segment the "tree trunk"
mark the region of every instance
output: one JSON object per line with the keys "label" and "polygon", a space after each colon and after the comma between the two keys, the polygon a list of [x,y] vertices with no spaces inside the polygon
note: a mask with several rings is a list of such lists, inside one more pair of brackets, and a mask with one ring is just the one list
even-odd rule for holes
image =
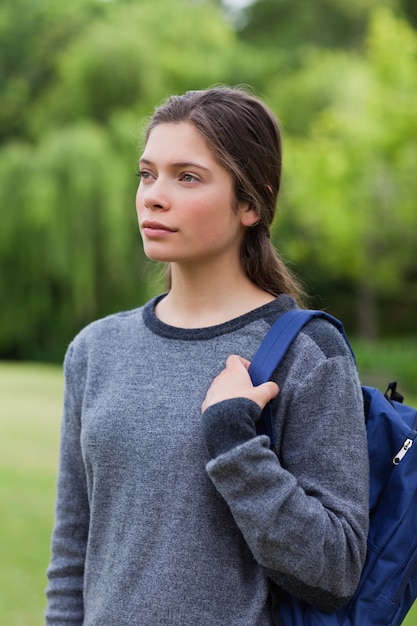
{"label": "tree trunk", "polygon": [[378,322],[377,300],[373,289],[370,284],[363,282],[359,282],[357,286],[356,312],[358,336],[362,339],[369,341],[376,341],[379,335]]}

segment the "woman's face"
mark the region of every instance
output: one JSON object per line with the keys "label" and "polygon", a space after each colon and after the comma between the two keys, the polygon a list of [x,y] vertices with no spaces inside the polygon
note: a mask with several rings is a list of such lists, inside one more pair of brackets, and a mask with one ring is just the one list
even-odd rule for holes
{"label": "woman's face", "polygon": [[146,255],[154,260],[184,264],[199,264],[223,257],[228,262],[232,256],[238,259],[241,240],[245,228],[257,221],[256,213],[245,204],[235,206],[232,177],[214,158],[204,138],[190,122],[158,124],[151,132],[139,163],[141,179],[136,196],[136,206],[140,230]]}

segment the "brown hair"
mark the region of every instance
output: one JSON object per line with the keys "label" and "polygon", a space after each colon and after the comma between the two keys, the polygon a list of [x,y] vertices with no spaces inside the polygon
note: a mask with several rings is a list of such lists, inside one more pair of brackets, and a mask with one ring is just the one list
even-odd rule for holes
{"label": "brown hair", "polygon": [[278,121],[272,112],[259,100],[242,89],[226,87],[221,87],[200,91],[191,91],[181,96],[172,96],[154,112],[145,135],[146,141],[153,128],[162,123],[191,122],[205,139],[215,158],[231,175],[234,182],[236,202],[247,201],[260,218],[255,225],[246,229],[242,242],[240,255],[243,268],[253,283],[274,296],[284,293],[291,295],[299,302],[303,297],[303,290],[279,256],[270,239],[270,228],[274,217],[281,178],[281,162],[282,158],[281,135]]}

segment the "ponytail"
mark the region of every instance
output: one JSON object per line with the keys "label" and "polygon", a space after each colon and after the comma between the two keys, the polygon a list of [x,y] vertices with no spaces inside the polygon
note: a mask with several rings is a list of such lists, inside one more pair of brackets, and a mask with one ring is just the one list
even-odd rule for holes
{"label": "ponytail", "polygon": [[282,260],[270,239],[269,229],[262,224],[262,222],[247,229],[244,236],[241,247],[241,263],[247,275],[251,281],[263,290],[276,297],[281,294],[287,294],[293,297],[299,306],[303,306],[306,296],[305,292],[300,283]]}

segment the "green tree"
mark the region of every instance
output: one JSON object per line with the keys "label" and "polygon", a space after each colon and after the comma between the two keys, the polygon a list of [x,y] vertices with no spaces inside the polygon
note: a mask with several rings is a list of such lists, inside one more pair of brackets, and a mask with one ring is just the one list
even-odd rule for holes
{"label": "green tree", "polygon": [[95,316],[109,312],[115,302],[121,307],[133,303],[133,290],[139,294],[144,291],[145,276],[140,271],[141,258],[133,206],[134,190],[134,168],[129,168],[111,144],[111,139],[99,126],[91,123],[81,123],[51,135],[37,147],[13,144],[1,153],[0,164],[2,221],[0,244],[2,265],[1,301],[8,304],[1,309],[0,339],[4,354],[21,358],[59,357],[70,335]]}
{"label": "green tree", "polygon": [[257,0],[246,7],[243,11],[243,25],[241,32],[242,39],[263,47],[268,46],[279,54],[283,54],[290,64],[302,61],[305,50],[309,48],[354,48],[362,45],[370,12],[381,5],[397,9],[399,5],[398,0],[317,0],[313,2],[306,0]]}
{"label": "green tree", "polygon": [[[308,88],[319,75],[318,82],[332,81],[327,97],[331,97],[329,104],[310,117],[307,135],[287,137],[286,187],[284,192],[285,216],[280,244],[290,258],[329,280],[342,281],[354,288],[357,297],[358,329],[363,336],[372,337],[378,333],[377,304],[384,299],[407,298],[416,300],[415,277],[415,251],[417,247],[417,214],[415,210],[417,145],[417,35],[405,21],[396,18],[387,10],[377,10],[373,15],[364,55],[316,53],[302,71],[311,78],[305,82],[304,98],[309,99]],[[279,109],[278,96],[283,86],[278,82],[271,91],[271,98]]]}
{"label": "green tree", "polygon": [[29,0],[3,0],[0,6],[0,40],[1,44],[0,71],[1,96],[0,103],[0,143],[16,138],[25,138],[28,133],[28,124],[32,111],[32,104],[52,86],[56,73],[55,64],[61,52],[71,41],[80,36],[87,24],[98,17],[106,8],[105,3],[94,0],[74,0],[69,3],[63,3],[56,0],[44,0],[40,3]]}
{"label": "green tree", "polygon": [[151,108],[168,94],[193,89],[199,89],[218,82],[235,83],[247,82],[258,71],[260,55],[238,43],[232,27],[227,24],[222,11],[210,2],[199,3],[143,0],[139,3],[113,2],[106,13],[92,23],[82,36],[65,49],[57,62],[57,79],[51,90],[35,104],[33,122],[40,132],[54,124],[60,125],[86,116],[103,123],[120,110],[131,110],[139,117],[149,114]]}
{"label": "green tree", "polygon": [[139,3],[122,0],[106,3],[96,11],[91,9],[96,0],[77,0],[79,33],[61,23],[65,11],[57,0],[47,0],[44,14],[31,23],[34,29],[50,19],[52,31],[67,33],[59,47],[58,38],[51,35],[45,39],[42,59],[52,55],[40,89],[29,71],[31,50],[39,46],[39,38],[31,32],[26,43],[27,51],[19,63],[28,85],[26,100],[14,110],[20,121],[9,134],[4,116],[3,146],[0,151],[0,298],[3,304],[0,314],[0,353],[3,357],[61,359],[66,345],[76,331],[91,320],[116,310],[134,307],[150,296],[148,264],[141,251],[134,207],[136,162],[139,153],[142,119],[151,113],[154,106],[171,93],[200,88],[219,82],[231,83],[248,82],[257,69],[259,56],[239,43],[221,8],[210,2],[200,3],[143,0]]}

